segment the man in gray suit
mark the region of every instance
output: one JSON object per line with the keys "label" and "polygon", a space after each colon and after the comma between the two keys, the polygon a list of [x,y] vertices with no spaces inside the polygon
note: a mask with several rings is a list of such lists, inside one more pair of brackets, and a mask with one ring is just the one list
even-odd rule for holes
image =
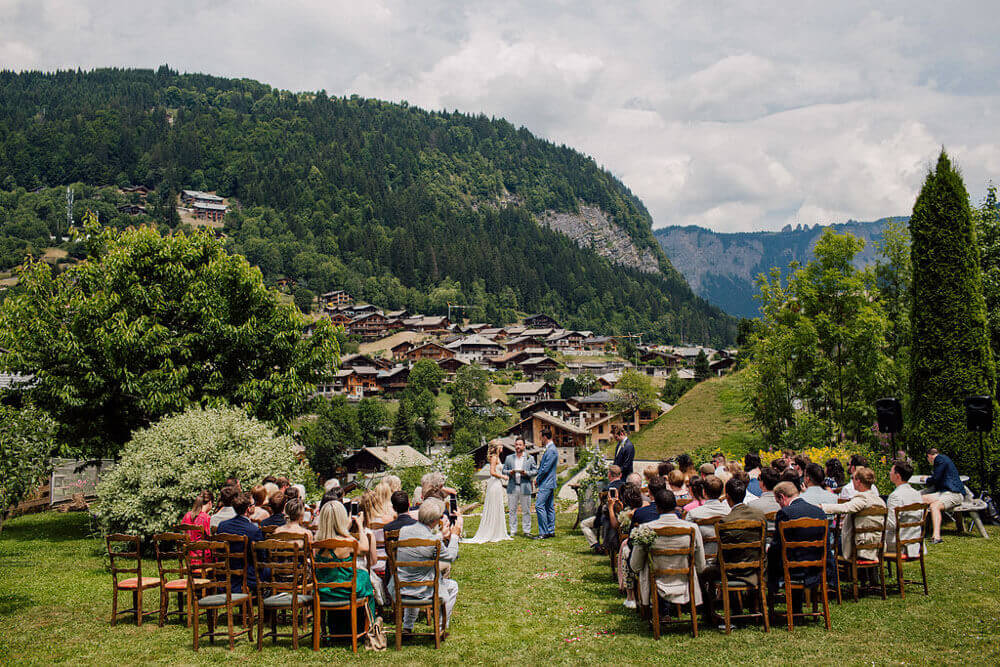
{"label": "man in gray suit", "polygon": [[530,535],[531,525],[530,505],[532,489],[532,482],[537,470],[534,457],[525,453],[525,441],[521,438],[517,438],[514,445],[515,453],[508,455],[503,465],[502,473],[508,477],[507,489],[508,497],[509,523],[509,533],[512,537],[516,535],[517,513],[517,508],[521,507],[522,519],[522,530],[524,535]]}

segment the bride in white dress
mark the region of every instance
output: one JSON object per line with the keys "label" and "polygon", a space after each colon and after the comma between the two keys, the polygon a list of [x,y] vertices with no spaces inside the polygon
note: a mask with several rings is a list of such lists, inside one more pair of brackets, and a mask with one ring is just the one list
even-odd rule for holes
{"label": "bride in white dress", "polygon": [[497,441],[491,441],[488,451],[490,476],[485,493],[480,523],[475,536],[462,542],[472,544],[494,542],[513,539],[508,533],[505,506],[506,491],[505,487],[508,477],[502,474],[502,466],[500,462],[501,444]]}

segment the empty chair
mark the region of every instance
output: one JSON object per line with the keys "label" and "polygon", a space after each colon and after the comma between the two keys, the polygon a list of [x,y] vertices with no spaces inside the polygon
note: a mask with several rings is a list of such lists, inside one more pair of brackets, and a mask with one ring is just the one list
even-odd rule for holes
{"label": "empty chair", "polygon": [[[118,615],[132,613],[135,617],[137,625],[142,625],[143,618],[157,612],[143,612],[143,591],[162,586],[158,577],[143,577],[139,537],[121,534],[114,534],[106,537],[113,587],[113,598],[111,624],[116,625]],[[121,591],[132,593],[133,607],[118,611],[118,597]],[[118,577],[123,574],[135,575],[124,579]]]}

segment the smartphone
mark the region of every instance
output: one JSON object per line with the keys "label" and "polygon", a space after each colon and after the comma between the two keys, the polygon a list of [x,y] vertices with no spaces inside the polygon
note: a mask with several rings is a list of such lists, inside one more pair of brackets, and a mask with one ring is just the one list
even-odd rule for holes
{"label": "smartphone", "polygon": [[450,499],[450,510],[453,515],[458,513],[458,509],[457,496],[451,494]]}
{"label": "smartphone", "polygon": [[355,517],[358,513],[359,507],[358,501],[351,501],[350,506],[350,515]]}

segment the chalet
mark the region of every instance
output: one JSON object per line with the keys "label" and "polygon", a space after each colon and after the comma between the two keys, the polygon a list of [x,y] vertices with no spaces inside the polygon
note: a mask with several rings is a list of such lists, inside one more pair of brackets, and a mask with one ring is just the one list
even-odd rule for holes
{"label": "chalet", "polygon": [[504,329],[508,338],[517,337],[523,335],[523,332],[529,328],[519,324],[513,324],[511,325],[505,325]]}
{"label": "chalet", "polygon": [[558,363],[552,358],[545,356],[528,358],[516,366],[527,376],[533,378],[538,378],[549,372],[558,370]]}
{"label": "chalet", "polygon": [[683,358],[688,363],[693,363],[700,351],[704,351],[705,355],[710,358],[716,354],[716,350],[710,348],[697,346],[699,347],[673,347],[673,353]]}
{"label": "chalet", "polygon": [[497,341],[505,339],[507,335],[504,328],[488,327],[477,332],[483,335]]}
{"label": "chalet", "polygon": [[546,338],[554,333],[557,330],[553,328],[529,328],[519,335],[526,337],[532,337],[537,338],[543,341]]}
{"label": "chalet", "polygon": [[446,316],[427,316],[420,315],[407,318],[402,321],[404,327],[415,331],[430,332],[441,332],[446,331],[450,328],[451,324]]}
{"label": "chalet", "polygon": [[365,447],[345,459],[343,465],[350,475],[379,473],[391,468],[396,468],[422,466],[428,466],[432,463],[426,456],[408,445],[400,445],[398,446],[387,446]]}
{"label": "chalet", "polygon": [[547,328],[556,329],[561,328],[559,323],[552,317],[542,314],[536,314],[525,318],[523,322],[526,327],[533,328]]}
{"label": "chalet", "polygon": [[352,321],[353,318],[342,311],[337,311],[330,314],[329,319],[333,326],[342,326],[346,330],[348,326]]}
{"label": "chalet", "polygon": [[355,304],[350,307],[350,312],[356,317],[364,314],[373,313],[379,313],[384,315],[381,310],[375,305],[365,303],[363,304]]}
{"label": "chalet", "polygon": [[583,349],[584,336],[578,332],[561,330],[553,333],[545,339],[545,346],[565,351],[570,350],[579,350]]}
{"label": "chalet", "polygon": [[460,327],[460,332],[467,334],[480,333],[485,329],[489,328],[489,323],[472,323]]}
{"label": "chalet", "polygon": [[500,369],[513,367],[527,360],[535,357],[544,356],[544,349],[540,348],[530,348],[517,351],[508,351],[508,353],[493,358],[489,361],[494,367]]}
{"label": "chalet", "polygon": [[223,204],[195,202],[193,208],[195,218],[203,220],[208,220],[214,222],[218,222],[222,221],[227,211],[228,207]]}
{"label": "chalet", "polygon": [[660,365],[671,368],[680,367],[685,364],[685,358],[681,355],[658,349],[649,349],[641,353],[639,358],[642,363]]}
{"label": "chalet", "polygon": [[589,424],[608,417],[613,411],[612,407],[616,400],[616,394],[606,390],[602,390],[586,396],[572,398],[581,411],[581,417],[585,422]]}
{"label": "chalet", "polygon": [[612,434],[613,427],[620,427],[629,432],[636,432],[658,418],[663,413],[669,410],[673,407],[658,400],[656,405],[653,409],[636,411],[629,413],[612,413],[602,418],[592,422],[587,422],[586,427],[590,435],[591,442],[597,444],[603,444],[612,440]]}
{"label": "chalet", "polygon": [[145,198],[152,190],[144,185],[139,185],[135,186],[126,186],[120,189],[122,193],[131,194],[137,194],[141,197]]}
{"label": "chalet", "polygon": [[549,398],[553,395],[552,387],[542,380],[538,382],[523,382],[515,384],[506,392],[511,401],[521,403],[530,403]]}
{"label": "chalet", "polygon": [[580,409],[570,400],[553,398],[549,398],[534,402],[523,407],[519,411],[520,419],[524,419],[536,412],[546,412],[559,418],[569,422],[576,422]]}
{"label": "chalet", "polygon": [[504,351],[502,346],[490,339],[477,334],[473,334],[449,344],[445,346],[454,352],[458,358],[472,362],[484,362],[490,358],[500,354]]}
{"label": "chalet", "polygon": [[469,363],[455,357],[441,359],[437,362],[440,368],[445,371],[448,380],[454,379],[454,376],[461,367],[469,365]]}
{"label": "chalet", "polygon": [[505,341],[504,346],[508,353],[531,349],[542,349],[543,346],[541,338],[529,336],[519,336]]}
{"label": "chalet", "polygon": [[543,411],[534,413],[515,424],[507,430],[506,435],[524,438],[528,442],[538,444],[542,442],[542,433],[545,429],[550,431],[559,455],[559,465],[572,466],[576,464],[577,450],[587,446],[589,442],[589,431],[575,424],[570,423],[548,413]]}
{"label": "chalet", "polygon": [[380,370],[386,370],[393,366],[392,362],[379,356],[359,354],[349,354],[342,357],[340,363],[340,368],[356,368],[370,366]]}
{"label": "chalet", "polygon": [[356,316],[349,324],[347,328],[348,332],[353,335],[359,335],[365,340],[374,340],[383,336],[386,330],[386,318],[381,312],[376,311],[372,312],[367,312]]}
{"label": "chalet", "polygon": [[380,389],[378,382],[379,369],[369,366],[362,366],[349,369],[350,373],[346,378],[344,385],[344,391],[350,398],[359,399],[379,393]]}
{"label": "chalet", "polygon": [[216,194],[193,190],[182,190],[180,196],[181,202],[187,205],[190,205],[199,203],[221,205],[224,203],[224,199]]}
{"label": "chalet", "polygon": [[[472,457],[477,470],[482,468],[488,464],[487,457],[490,443],[486,442],[468,452]],[[508,455],[515,453],[514,444],[515,438],[509,436],[501,439],[501,446],[500,459],[501,465]]]}
{"label": "chalet", "polygon": [[402,359],[406,358],[406,354],[416,347],[412,341],[403,341],[389,348],[394,359]]}
{"label": "chalet", "polygon": [[457,354],[452,350],[435,342],[428,342],[414,347],[405,354],[405,358],[411,361],[416,361],[422,359],[429,359],[437,361],[454,358]]}
{"label": "chalet", "polygon": [[401,323],[405,320],[410,317],[410,313],[405,309],[400,310],[386,311],[385,315],[389,318],[399,320]]}
{"label": "chalet", "polygon": [[133,216],[147,213],[146,207],[138,204],[123,204],[117,206],[117,212]]}
{"label": "chalet", "polygon": [[616,371],[614,372],[606,373],[599,376],[597,378],[598,383],[603,390],[608,390],[613,389],[621,378],[621,373]]}
{"label": "chalet", "polygon": [[334,290],[323,294],[319,297],[321,305],[325,308],[329,306],[333,306],[350,305],[354,303],[354,299],[345,290]]}
{"label": "chalet", "polygon": [[409,367],[405,366],[396,366],[386,370],[379,370],[376,380],[383,394],[399,393],[406,389],[408,385]]}
{"label": "chalet", "polygon": [[615,338],[608,336],[598,336],[584,339],[582,346],[585,351],[598,352],[608,351],[613,352],[617,350],[617,342]]}
{"label": "chalet", "polygon": [[718,359],[709,363],[709,368],[713,374],[720,376],[724,375],[726,371],[733,367],[736,360],[731,357],[723,357],[725,358]]}

